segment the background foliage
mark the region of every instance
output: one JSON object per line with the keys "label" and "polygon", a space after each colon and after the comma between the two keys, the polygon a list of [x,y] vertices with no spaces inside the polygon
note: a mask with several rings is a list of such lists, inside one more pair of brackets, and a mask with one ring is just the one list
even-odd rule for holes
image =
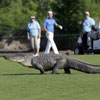
{"label": "background foliage", "polygon": [[[30,17],[31,15],[35,15],[36,16],[36,20],[40,22],[41,26],[43,26],[43,23],[45,19],[47,16],[47,11],[49,10],[53,10],[54,14],[54,16],[56,20],[59,24],[63,25],[64,29],[63,28],[62,34],[79,34],[82,30],[82,25],[80,24],[82,21],[84,17],[84,11],[88,10],[89,11],[90,11],[92,17],[96,20],[96,23],[97,25],[100,18],[99,16],[100,16],[99,10],[100,8],[100,0],[0,0],[0,34],[4,32],[4,30],[6,34],[10,34],[21,33],[25,33],[26,27],[27,27],[27,23],[30,21]],[[58,29],[56,29],[56,33],[60,33],[60,30]]]}

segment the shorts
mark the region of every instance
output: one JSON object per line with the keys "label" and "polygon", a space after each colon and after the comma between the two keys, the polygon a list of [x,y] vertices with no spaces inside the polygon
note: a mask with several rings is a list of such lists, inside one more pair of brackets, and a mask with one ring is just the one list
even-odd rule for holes
{"label": "shorts", "polygon": [[37,37],[39,36],[34,36],[32,37],[31,38],[31,45],[32,49],[39,49],[40,47],[40,38]]}

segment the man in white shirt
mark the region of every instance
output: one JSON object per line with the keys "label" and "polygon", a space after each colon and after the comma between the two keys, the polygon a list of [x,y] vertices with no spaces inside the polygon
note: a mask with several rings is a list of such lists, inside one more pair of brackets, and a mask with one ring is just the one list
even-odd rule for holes
{"label": "man in white shirt", "polygon": [[31,16],[30,20],[31,18],[31,22],[28,23],[27,32],[27,36],[28,40],[31,40],[31,44],[33,51],[34,55],[33,53],[33,56],[38,56],[39,55],[40,43],[41,32],[41,28],[38,22],[36,21],[35,20],[35,16]]}
{"label": "man in white shirt", "polygon": [[92,30],[92,26],[96,24],[95,23],[94,19],[90,17],[90,14],[87,10],[85,13],[85,18],[83,24],[83,40],[82,38],[83,46],[83,52],[86,53],[87,53],[88,45],[87,44],[87,40],[88,36],[87,36],[89,32],[93,31]]}

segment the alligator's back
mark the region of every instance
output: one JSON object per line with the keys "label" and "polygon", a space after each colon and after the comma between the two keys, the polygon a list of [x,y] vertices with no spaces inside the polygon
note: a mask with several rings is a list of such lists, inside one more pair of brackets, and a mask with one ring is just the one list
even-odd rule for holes
{"label": "alligator's back", "polygon": [[32,65],[35,66],[35,64],[39,64],[43,66],[44,70],[47,71],[52,70],[57,62],[58,61],[61,59],[64,59],[66,56],[59,54],[61,55],[53,54],[48,54],[46,55],[40,55],[36,57],[33,57],[32,61]]}

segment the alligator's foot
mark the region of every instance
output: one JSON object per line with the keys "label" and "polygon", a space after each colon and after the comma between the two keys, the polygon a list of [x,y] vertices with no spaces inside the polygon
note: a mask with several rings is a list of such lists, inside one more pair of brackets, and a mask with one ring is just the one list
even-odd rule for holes
{"label": "alligator's foot", "polygon": [[72,73],[63,73],[68,75]]}
{"label": "alligator's foot", "polygon": [[43,73],[45,72],[40,70],[40,73],[43,74],[45,74]]}
{"label": "alligator's foot", "polygon": [[64,68],[65,74],[71,74],[71,72],[69,68]]}
{"label": "alligator's foot", "polygon": [[52,72],[53,75],[57,74],[58,70],[58,68],[54,68]]}

